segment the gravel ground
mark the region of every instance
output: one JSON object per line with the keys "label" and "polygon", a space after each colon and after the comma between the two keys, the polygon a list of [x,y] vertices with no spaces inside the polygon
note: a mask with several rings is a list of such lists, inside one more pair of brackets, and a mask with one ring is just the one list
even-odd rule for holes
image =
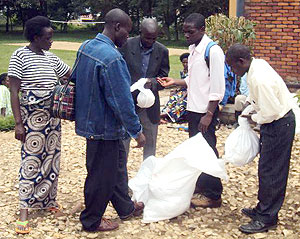
{"label": "gravel ground", "polygon": [[[279,224],[276,230],[272,230],[267,233],[263,233],[252,235],[246,235],[239,232],[238,226],[249,221],[246,217],[241,215],[240,210],[244,207],[254,206],[257,201],[257,160],[243,167],[235,167],[227,164],[228,174],[230,178],[228,182],[224,182],[223,204],[221,208],[215,209],[191,209],[174,219],[148,224],[141,223],[141,218],[136,218],[125,222],[121,222],[118,230],[110,232],[96,233],[90,233],[82,232],[79,220],[79,212],[71,214],[72,208],[83,200],[83,187],[86,174],[85,165],[85,140],[74,133],[74,123],[63,121],[61,173],[59,180],[58,202],[62,204],[64,214],[58,217],[48,212],[37,210],[30,212],[32,231],[29,235],[17,236],[14,230],[16,221],[18,217],[18,174],[20,159],[20,143],[14,139],[14,132],[0,132],[0,153],[1,157],[0,180],[0,214],[2,219],[0,223],[0,239],[21,238],[37,238],[41,239],[60,238],[68,239],[99,238],[124,239],[131,238],[135,239],[142,238],[152,239],[161,238],[165,239],[188,238],[224,239],[237,238],[241,239],[264,238],[270,238],[274,239],[289,238],[293,239],[300,238],[300,206],[300,191],[299,178],[300,166],[299,162],[300,138],[295,139],[292,157],[286,198],[279,215]],[[168,124],[159,126],[157,157],[162,157],[187,138],[189,134],[167,127],[172,125]],[[142,149],[131,149],[128,165],[129,177],[133,177],[137,172],[142,160]],[[218,148],[221,156],[224,152],[224,141],[232,130],[224,126],[217,131],[218,141]],[[119,219],[110,204],[105,213],[106,218]]]}

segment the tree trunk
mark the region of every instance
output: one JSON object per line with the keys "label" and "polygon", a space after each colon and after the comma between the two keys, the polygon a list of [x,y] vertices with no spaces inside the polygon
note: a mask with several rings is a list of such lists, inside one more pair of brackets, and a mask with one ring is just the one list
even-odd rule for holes
{"label": "tree trunk", "polygon": [[6,18],[6,32],[9,32],[9,24],[10,14],[10,10],[9,5],[7,5]]}
{"label": "tree trunk", "polygon": [[47,16],[47,1],[43,0],[39,0],[40,4],[41,13],[43,16]]}
{"label": "tree trunk", "polygon": [[178,25],[176,13],[175,11],[175,19],[174,23],[175,31],[175,38],[177,42],[179,39]]}

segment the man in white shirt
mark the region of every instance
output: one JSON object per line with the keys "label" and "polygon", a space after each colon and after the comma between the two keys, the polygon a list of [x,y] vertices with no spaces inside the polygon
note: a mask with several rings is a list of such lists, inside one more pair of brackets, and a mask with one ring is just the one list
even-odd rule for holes
{"label": "man in white shirt", "polygon": [[291,152],[295,131],[295,117],[292,110],[291,99],[291,95],[284,81],[279,75],[265,60],[252,58],[248,47],[240,44],[236,44],[231,46],[226,54],[226,60],[236,75],[243,76],[247,71],[247,81],[249,92],[249,96],[247,100],[254,108],[256,112],[245,117],[261,125],[260,130],[260,143],[261,147],[258,168],[259,185],[258,198],[258,205],[254,208],[243,208],[241,212],[252,219],[250,223],[240,226],[239,229],[245,233],[255,233],[267,231],[277,226],[278,217],[278,213],[283,203],[285,195],[288,176]]}
{"label": "man in white shirt", "polygon": [[[205,18],[201,14],[193,13],[186,18],[183,25],[183,31],[188,44],[190,54],[188,60],[188,76],[184,79],[174,79],[166,77],[157,80],[164,86],[178,85],[187,87],[187,104],[189,135],[191,137],[201,132],[208,143],[212,148],[218,158],[218,152],[216,148],[216,137],[215,132],[217,123],[218,107],[219,102],[222,101],[225,91],[224,64],[224,54],[221,48],[217,44],[211,47],[209,55],[209,69],[206,63],[204,55],[208,43],[212,41],[205,33]],[[195,192],[201,192],[201,198],[196,198],[192,199],[193,206],[208,207],[221,207],[221,196],[223,189],[222,184],[220,179],[207,174],[202,173],[198,179]]]}

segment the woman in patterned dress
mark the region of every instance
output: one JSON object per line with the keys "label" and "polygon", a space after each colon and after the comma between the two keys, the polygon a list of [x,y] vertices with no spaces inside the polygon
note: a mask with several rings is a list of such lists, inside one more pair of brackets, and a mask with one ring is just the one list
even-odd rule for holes
{"label": "woman in patterned dress", "polygon": [[[181,123],[186,122],[186,118],[187,112],[186,114],[187,93],[187,89],[184,87],[180,87],[182,88],[177,89],[173,92],[172,92],[168,101],[162,110],[160,115],[161,119],[161,123],[173,122],[174,123]],[[180,75],[181,79],[187,78],[188,74],[188,61],[189,53],[184,53],[180,56],[180,60],[183,66],[183,70],[181,72],[180,70]]]}
{"label": "woman in patterned dress", "polygon": [[[60,163],[60,151],[61,127],[59,119],[51,117],[49,113],[51,94],[59,78],[70,76],[70,68],[56,56],[52,53],[48,52],[52,43],[53,30],[51,27],[50,20],[45,17],[38,16],[26,21],[24,36],[30,42],[28,46],[17,49],[13,54],[11,58],[8,71],[8,75],[11,86],[11,98],[13,114],[16,122],[15,131],[15,138],[21,141],[21,167],[19,173],[20,219],[17,221],[16,232],[25,234],[30,232],[30,228],[28,225],[28,208],[42,209],[57,208],[58,206],[56,202],[57,186]],[[21,92],[21,98],[19,98],[19,92]]]}

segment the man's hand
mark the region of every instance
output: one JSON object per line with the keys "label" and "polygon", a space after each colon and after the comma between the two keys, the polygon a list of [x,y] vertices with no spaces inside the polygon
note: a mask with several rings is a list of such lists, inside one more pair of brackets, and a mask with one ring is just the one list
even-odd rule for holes
{"label": "man's hand", "polygon": [[152,89],[152,84],[151,79],[148,79],[146,83],[144,84],[144,88],[147,89]]}
{"label": "man's hand", "polygon": [[206,115],[202,117],[200,121],[198,126],[198,130],[203,134],[207,132],[208,128],[212,121],[212,115],[206,114]]}
{"label": "man's hand", "polygon": [[132,148],[139,148],[144,147],[145,143],[146,143],[146,139],[143,133],[140,133],[137,139],[136,138],[137,144],[137,145]]}
{"label": "man's hand", "polygon": [[156,80],[164,87],[170,86],[175,84],[175,82],[173,78],[167,77],[163,77],[161,78],[157,77]]}
{"label": "man's hand", "polygon": [[250,125],[251,124],[255,124],[257,123],[253,121],[251,117],[254,113],[255,112],[252,112],[247,115],[241,115],[241,117],[247,118],[247,119]]}
{"label": "man's hand", "polygon": [[23,144],[25,141],[25,129],[22,123],[18,124],[16,124],[15,129],[15,137],[16,139],[21,141]]}

